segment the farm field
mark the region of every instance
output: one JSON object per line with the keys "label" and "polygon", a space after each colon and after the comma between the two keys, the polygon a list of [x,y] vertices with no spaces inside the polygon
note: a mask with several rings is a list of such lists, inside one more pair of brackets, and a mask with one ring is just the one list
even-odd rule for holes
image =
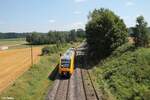
{"label": "farm field", "polygon": [[61,48],[61,49],[54,53],[52,53],[49,55],[44,55],[40,56],[40,60],[33,66],[22,75],[18,78],[16,79],[14,83],[2,92],[0,94],[0,98],[11,97],[17,100],[45,100],[46,95],[49,89],[50,86],[51,88],[54,81],[55,80],[53,80],[49,78],[51,73],[55,68],[59,60],[59,54],[64,52],[69,48],[73,46],[77,47],[80,43],[76,43],[72,44],[68,43],[69,44],[64,44]]}
{"label": "farm field", "polygon": [[0,39],[0,46],[8,46],[21,45],[26,43],[25,38],[13,38],[11,39]]}
{"label": "farm field", "polygon": [[25,38],[14,38],[10,39],[0,39],[0,48],[3,47],[8,47],[9,50],[12,49],[27,48],[31,46],[25,44],[27,44],[26,40],[25,42]]}
{"label": "farm field", "polygon": [[[29,69],[29,68],[31,64],[31,53],[30,48],[23,48],[21,49],[15,49],[3,51],[0,51],[0,71],[1,69],[0,76],[0,92],[6,88],[18,77],[22,74],[28,69]],[[34,47],[33,50],[33,60],[35,64],[38,61],[41,50],[41,47]]]}

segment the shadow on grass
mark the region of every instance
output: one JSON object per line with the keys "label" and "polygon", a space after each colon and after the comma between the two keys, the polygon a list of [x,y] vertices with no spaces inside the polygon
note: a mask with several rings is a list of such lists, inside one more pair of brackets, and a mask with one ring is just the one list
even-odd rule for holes
{"label": "shadow on grass", "polygon": [[59,64],[57,64],[53,71],[49,74],[48,79],[54,81],[55,80],[58,73]]}
{"label": "shadow on grass", "polygon": [[[102,64],[102,61],[108,58],[109,57],[116,57],[121,56],[121,55],[126,53],[127,52],[132,52],[136,50],[137,48],[133,45],[129,44],[125,44],[117,48],[113,51],[112,50],[109,54],[105,55],[103,53],[103,56],[99,57],[97,56],[99,55],[92,56],[92,53],[90,53],[89,54],[88,49],[85,48],[84,50],[78,52],[81,52],[81,55],[77,55],[76,59],[77,57],[77,62],[80,63],[78,64],[83,66],[79,66],[80,68],[87,69],[91,69],[97,65],[100,64]],[[80,50],[80,47],[79,48]]]}
{"label": "shadow on grass", "polygon": [[56,79],[61,80],[66,80],[70,78],[69,76],[63,76],[59,75],[58,71],[59,65],[60,64],[57,64],[53,71],[49,74],[48,79],[52,81],[55,81]]}

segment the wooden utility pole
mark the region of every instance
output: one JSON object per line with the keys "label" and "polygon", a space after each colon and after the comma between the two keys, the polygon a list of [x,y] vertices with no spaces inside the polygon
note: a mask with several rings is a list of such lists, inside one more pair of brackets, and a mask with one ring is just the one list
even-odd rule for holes
{"label": "wooden utility pole", "polygon": [[[31,64],[33,67],[33,52],[32,43],[30,44],[31,46]],[[31,38],[32,40],[32,32],[31,34]],[[32,42],[33,41],[31,41],[31,42]]]}
{"label": "wooden utility pole", "polygon": [[31,64],[33,67],[33,54],[32,43],[31,46]]}

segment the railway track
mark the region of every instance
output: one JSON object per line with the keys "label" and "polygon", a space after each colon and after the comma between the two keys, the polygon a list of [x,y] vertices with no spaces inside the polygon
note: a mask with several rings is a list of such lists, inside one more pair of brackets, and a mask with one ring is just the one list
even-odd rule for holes
{"label": "railway track", "polygon": [[84,90],[85,92],[86,100],[100,100],[100,97],[98,95],[93,83],[93,81],[89,72],[87,68],[88,67],[87,64],[86,60],[87,62],[85,55],[82,57],[83,62],[82,60],[82,63],[81,72],[83,83]]}
{"label": "railway track", "polygon": [[81,56],[83,57],[79,57],[79,60],[81,60],[76,62],[80,62],[82,63],[77,63],[77,66],[74,72],[69,79],[63,78],[61,77],[57,74],[55,78],[55,82],[53,87],[50,89],[46,98],[46,100],[101,100],[101,99],[97,92],[95,88],[89,71],[86,69],[87,65],[86,61],[85,56]]}
{"label": "railway track", "polygon": [[68,91],[69,87],[69,78],[68,80],[66,79],[62,80],[60,81],[62,82],[60,82],[58,87],[57,90],[55,97],[55,100],[61,100],[59,99],[63,100],[67,100],[68,96],[68,93],[69,89]]}

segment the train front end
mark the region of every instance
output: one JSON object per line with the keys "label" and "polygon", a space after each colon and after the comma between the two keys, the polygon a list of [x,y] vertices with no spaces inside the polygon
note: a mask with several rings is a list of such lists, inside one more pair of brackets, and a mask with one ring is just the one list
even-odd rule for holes
{"label": "train front end", "polygon": [[72,60],[68,59],[61,59],[59,67],[59,74],[63,76],[70,76],[71,72],[70,74],[70,61]]}
{"label": "train front end", "polygon": [[62,76],[69,76],[73,73],[74,67],[74,61],[75,53],[74,49],[70,48],[71,49],[68,49],[66,53],[62,56],[60,57],[59,70],[59,74]]}

